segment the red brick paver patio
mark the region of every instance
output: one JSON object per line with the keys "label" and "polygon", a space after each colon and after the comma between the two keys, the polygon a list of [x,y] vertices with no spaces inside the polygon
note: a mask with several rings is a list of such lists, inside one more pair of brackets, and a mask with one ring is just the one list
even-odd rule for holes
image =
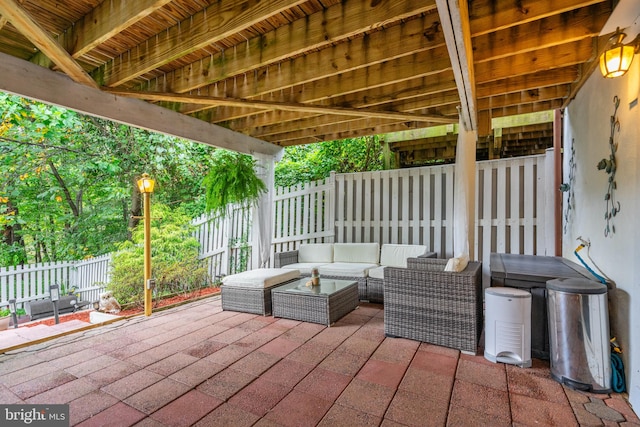
{"label": "red brick paver patio", "polygon": [[373,426],[591,426],[640,425],[622,394],[600,395],[577,392],[560,385],[550,377],[548,362],[534,359],[533,368],[523,369],[509,365],[489,363],[482,355],[470,356],[448,348],[383,336],[383,306],[365,303],[331,327],[222,310],[218,296],[143,317],[136,317],[16,349],[0,355],[0,403],[69,403],[71,425],[90,426]]}

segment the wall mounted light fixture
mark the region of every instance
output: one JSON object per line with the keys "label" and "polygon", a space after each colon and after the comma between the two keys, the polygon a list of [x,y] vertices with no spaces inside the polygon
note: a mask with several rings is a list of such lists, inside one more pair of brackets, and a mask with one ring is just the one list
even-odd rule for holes
{"label": "wall mounted light fixture", "polygon": [[614,43],[604,51],[600,57],[600,69],[603,76],[607,78],[612,78],[622,76],[628,71],[630,67],[637,49],[637,43],[633,42],[626,45],[621,42],[627,35],[618,28],[615,33],[611,38],[609,43]]}

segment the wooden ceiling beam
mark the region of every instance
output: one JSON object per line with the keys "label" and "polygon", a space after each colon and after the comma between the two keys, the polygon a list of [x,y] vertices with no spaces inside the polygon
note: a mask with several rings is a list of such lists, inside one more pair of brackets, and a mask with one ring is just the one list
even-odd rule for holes
{"label": "wooden ceiling beam", "polygon": [[75,81],[82,84],[96,88],[97,84],[73,58],[52,38],[50,34],[46,31],[36,22],[31,17],[16,0],[4,0],[0,2],[0,14],[4,17],[21,33],[26,37],[39,49],[56,64],[60,67],[60,69]]}
{"label": "wooden ceiling beam", "polygon": [[[450,70],[450,63],[446,48],[444,46],[402,57],[388,62],[376,63],[372,66],[367,68],[361,68],[328,78],[321,78],[316,81],[301,85],[297,85],[296,76],[292,75],[286,85],[281,83],[277,86],[290,88],[290,90],[278,90],[273,94],[276,99],[280,99],[281,94],[286,95],[293,93],[292,98],[301,103],[313,103],[323,100],[368,90],[421,77],[438,74],[443,71]],[[248,88],[241,87],[227,95],[235,98],[254,99],[253,92]],[[216,90],[210,87],[210,92],[200,90],[201,94],[210,95]],[[228,117],[216,117],[214,121],[227,121]],[[197,111],[181,109],[181,112],[189,114]]]}
{"label": "wooden ceiling beam", "polygon": [[[275,136],[280,139],[290,139],[288,135],[294,132],[313,130],[314,133],[331,133],[336,126],[355,129],[361,126],[364,128],[371,126],[368,124],[361,125],[357,123],[363,123],[361,118],[356,119],[348,117],[313,116],[313,117],[298,118],[294,120],[290,120],[280,125],[276,124],[268,126],[258,127],[251,127],[251,135],[257,138],[264,139]],[[458,100],[457,95],[454,90],[450,96],[447,105],[458,105]],[[458,119],[455,117],[448,117],[448,124],[458,123]],[[411,120],[411,116],[407,116],[407,122],[425,123],[423,121]],[[428,126],[435,126],[444,123],[433,121]],[[393,117],[384,117],[379,119],[393,120]],[[432,99],[428,99],[423,102],[436,102]],[[429,108],[428,106],[423,105],[419,106],[424,109]]]}
{"label": "wooden ceiling beam", "polygon": [[610,3],[601,3],[595,5],[567,12],[560,15],[556,15],[521,25],[474,37],[472,42],[474,49],[474,60],[476,64],[541,49],[597,36],[611,13]]}
{"label": "wooden ceiling beam", "polygon": [[[389,86],[378,87],[374,89],[330,98],[321,98],[316,101],[316,105],[325,106],[346,106],[354,108],[369,108],[374,107],[385,108],[393,102],[398,102],[404,99],[411,99],[420,95],[421,98],[437,94],[444,90],[455,90],[452,73],[449,71],[430,76],[395,83]],[[232,110],[232,111],[220,111],[212,112],[205,120],[219,123],[224,121],[221,117],[229,118],[233,117],[232,122],[224,124],[233,128],[236,124],[242,128],[254,129],[263,126],[285,127],[289,121],[299,120],[303,118],[310,120],[317,120],[312,114],[305,118],[295,114],[279,112],[275,115],[258,114],[259,119],[248,118],[255,112],[243,111]],[[382,101],[382,97],[386,98],[386,103]]]}
{"label": "wooden ceiling beam", "polygon": [[476,78],[479,85],[489,82],[537,72],[549,71],[554,69],[566,67],[584,62],[594,56],[592,44],[591,40],[585,39],[551,48],[545,48],[524,54],[515,55],[498,60],[485,62],[477,64],[476,69]]}
{"label": "wooden ceiling beam", "polygon": [[570,85],[566,84],[529,90],[507,94],[500,95],[483,98],[478,98],[478,110],[488,110],[494,108],[500,108],[508,106],[546,101],[557,99],[564,99],[570,94]]}
{"label": "wooden ceiling beam", "polygon": [[[365,38],[359,38],[332,48],[326,49],[273,66],[256,74],[241,77],[241,84],[234,84],[232,80],[222,84],[212,85],[199,89],[199,93],[209,95],[220,93],[223,87],[227,88],[225,95],[230,97],[253,99],[257,97],[294,89],[291,100],[298,102],[314,102],[325,98],[348,93],[341,87],[354,85],[353,92],[366,88],[374,88],[379,85],[390,83],[384,80],[397,81],[431,74],[451,68],[441,33],[433,42],[426,39],[417,25],[403,40],[400,31],[396,32],[393,38],[397,41],[389,44],[387,31],[380,31]],[[319,87],[330,87],[321,95],[311,94],[320,91]],[[376,75],[383,68],[385,73],[382,79],[378,79]],[[374,80],[381,80],[377,85],[371,80],[372,75]],[[381,46],[373,50],[367,46]],[[394,74],[403,74],[394,80]],[[194,111],[183,110],[186,114]],[[402,28],[396,25],[396,31]],[[418,25],[423,20],[417,20]],[[389,53],[394,52],[395,56]]]}
{"label": "wooden ceiling beam", "polygon": [[232,0],[221,0],[170,28],[166,32],[150,38],[109,62],[92,74],[100,78],[104,86],[116,87],[141,75],[184,55],[198,50],[230,36],[281,13],[304,2],[306,0],[273,0],[266,2],[254,0],[239,3]]}
{"label": "wooden ceiling beam", "polygon": [[281,154],[281,149],[273,144],[215,125],[159,107],[143,101],[118,96],[73,82],[66,76],[12,56],[0,53],[0,90],[43,102],[61,106],[77,111],[121,123],[218,147],[249,154],[260,153],[270,155]]}
{"label": "wooden ceiling beam", "polygon": [[521,0],[517,1],[509,0],[474,0],[469,11],[472,36],[476,36],[516,26],[587,6],[603,2],[608,2],[608,0],[586,0],[582,1],[570,0]]}
{"label": "wooden ceiling beam", "polygon": [[475,91],[476,81],[474,74],[474,56],[471,41],[471,35],[468,12],[468,5],[466,0],[436,0],[447,45],[460,100],[460,113],[463,124],[467,131],[477,130],[476,99]]}
{"label": "wooden ceiling beam", "polygon": [[[418,42],[424,44],[429,42],[434,45],[443,43],[442,33],[438,31],[438,18],[436,13],[428,14],[435,6],[434,0],[423,1],[381,2],[373,6],[369,0],[359,0],[336,4],[321,12],[310,15],[307,19],[295,21],[286,27],[282,27],[234,47],[168,73],[143,85],[139,90],[183,93],[203,87],[230,77],[252,72],[303,54],[333,46],[337,50],[335,58],[328,63],[332,67],[344,69],[350,66],[345,64],[357,62],[353,56],[366,53],[377,54],[391,51],[391,47],[407,50],[415,49],[416,39],[426,39]],[[380,32],[371,30],[406,19],[403,25],[394,25]],[[285,63],[270,70],[271,74],[278,72]],[[418,19],[407,19],[422,13],[427,15]],[[360,36],[366,32],[373,32],[363,40]]]}
{"label": "wooden ceiling beam", "polygon": [[369,117],[381,119],[402,120],[435,123],[452,123],[456,120],[441,116],[415,114],[409,113],[358,108],[347,108],[316,106],[307,104],[280,102],[273,102],[257,100],[250,100],[181,94],[126,91],[114,89],[108,92],[123,96],[150,101],[181,102],[186,102],[211,106],[223,105],[261,109],[270,109],[317,114],[326,114],[357,117]]}
{"label": "wooden ceiling beam", "polygon": [[[109,0],[101,3],[79,20],[74,23],[57,37],[58,43],[74,58],[80,58],[102,43],[116,35],[173,0],[138,0],[134,1],[122,0]],[[39,52],[30,61],[50,69],[49,59]]]}
{"label": "wooden ceiling beam", "polygon": [[482,83],[477,85],[477,98],[485,98],[494,95],[500,95],[551,86],[569,84],[578,80],[579,74],[577,66],[573,65],[567,67],[555,69],[551,72],[544,71]]}
{"label": "wooden ceiling beam", "polygon": [[296,145],[300,145],[300,143],[306,143],[339,140],[364,136],[377,135],[384,133],[395,132],[405,130],[412,128],[411,124],[404,123],[398,123],[379,125],[373,125],[367,128],[354,131],[337,131],[337,132],[319,135],[315,138],[311,137],[305,137],[298,140],[290,140],[279,143],[277,139],[269,140],[272,143],[284,146]]}

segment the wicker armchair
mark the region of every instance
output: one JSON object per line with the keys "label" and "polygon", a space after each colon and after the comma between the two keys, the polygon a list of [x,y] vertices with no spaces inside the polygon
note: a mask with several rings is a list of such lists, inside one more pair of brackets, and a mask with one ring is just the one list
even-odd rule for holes
{"label": "wicker armchair", "polygon": [[475,355],[483,325],[483,311],[482,270],[480,262],[470,262],[463,272],[444,272],[447,260],[427,258],[408,258],[407,268],[387,267],[384,272],[384,320],[385,336],[401,337],[457,349]]}

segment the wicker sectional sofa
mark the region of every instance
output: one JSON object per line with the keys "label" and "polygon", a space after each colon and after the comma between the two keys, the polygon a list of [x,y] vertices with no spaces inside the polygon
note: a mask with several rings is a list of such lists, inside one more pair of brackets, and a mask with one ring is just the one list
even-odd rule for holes
{"label": "wicker sectional sofa", "polygon": [[[321,277],[342,280],[353,280],[358,282],[358,292],[360,300],[368,300],[374,302],[382,302],[383,271],[386,266],[405,266],[407,257],[436,256],[433,252],[428,252],[426,246],[418,245],[401,245],[383,244],[382,249],[378,243],[311,243],[309,244],[301,244],[298,250],[275,253],[275,267],[279,268],[299,270],[301,276],[310,276],[312,269],[317,268]],[[368,284],[371,279],[373,293],[369,292]]]}
{"label": "wicker sectional sofa", "polygon": [[458,272],[445,272],[444,268],[447,262],[445,259],[411,258],[407,260],[407,268],[388,267],[384,271],[384,325],[385,335],[392,337],[401,337],[457,349],[467,353],[476,354],[479,340],[483,325],[483,309],[482,270],[480,262],[470,262],[464,271]]}

